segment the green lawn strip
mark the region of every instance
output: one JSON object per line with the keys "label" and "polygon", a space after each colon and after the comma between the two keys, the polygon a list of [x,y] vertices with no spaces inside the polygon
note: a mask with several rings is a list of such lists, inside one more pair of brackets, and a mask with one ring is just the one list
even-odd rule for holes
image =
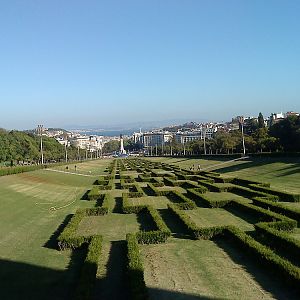
{"label": "green lawn strip", "polygon": [[250,231],[255,229],[253,225],[234,215],[224,209],[220,208],[210,209],[212,208],[197,208],[197,209],[184,212],[195,222],[195,224],[200,227],[208,227],[228,225],[233,225],[238,227],[245,231]]}
{"label": "green lawn strip", "polygon": [[[229,254],[212,241],[208,240],[201,240],[195,241],[171,238],[166,244],[152,245],[141,245],[140,247],[144,270],[144,279],[151,299],[172,299],[176,300],[183,299],[220,299],[244,299],[246,294],[246,299],[273,299],[272,294],[265,289],[245,268],[231,258]],[[270,284],[273,284],[273,280],[265,275],[264,271],[257,267],[256,272]],[[244,261],[251,263],[247,257],[243,257]]]}

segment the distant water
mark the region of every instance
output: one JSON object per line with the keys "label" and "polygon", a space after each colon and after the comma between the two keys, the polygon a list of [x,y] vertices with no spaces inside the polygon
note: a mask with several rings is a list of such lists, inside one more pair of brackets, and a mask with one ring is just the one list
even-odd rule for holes
{"label": "distant water", "polygon": [[[99,131],[86,131],[82,132],[83,134],[90,135],[107,136],[111,137],[112,136],[119,136],[120,134],[124,135],[128,135],[129,136],[133,134],[135,130],[133,129],[129,129],[131,130],[117,130]],[[138,131],[137,129],[136,131]]]}

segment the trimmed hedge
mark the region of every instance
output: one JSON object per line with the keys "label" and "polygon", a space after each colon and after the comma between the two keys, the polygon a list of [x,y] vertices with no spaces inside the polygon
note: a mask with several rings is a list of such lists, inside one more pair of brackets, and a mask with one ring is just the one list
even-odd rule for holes
{"label": "trimmed hedge", "polygon": [[256,184],[250,184],[249,186],[254,190],[262,192],[268,194],[276,196],[282,201],[296,202],[300,202],[300,194],[294,194],[286,192],[276,190],[271,188],[260,186]]}
{"label": "trimmed hedge", "polygon": [[97,271],[99,263],[99,259],[101,254],[102,244],[102,236],[96,236],[98,235],[92,237],[89,245],[87,255],[84,262],[78,284],[76,290],[75,295],[75,299],[81,300],[85,300],[91,299],[93,290],[95,284]]}
{"label": "trimmed hedge", "polygon": [[147,289],[144,278],[144,269],[142,261],[140,254],[138,243],[135,234],[130,233],[126,235],[127,249],[127,253],[128,263],[127,268],[131,295],[131,299],[137,300],[141,300],[148,299]]}
{"label": "trimmed hedge", "polygon": [[191,200],[181,193],[177,191],[170,191],[170,193],[168,195],[169,198],[174,199],[174,198],[178,201],[180,201],[180,203],[176,203],[176,207],[177,206],[181,209],[186,210],[195,209],[196,207],[196,206],[195,202]]}
{"label": "trimmed hedge", "polygon": [[176,205],[172,204],[168,204],[168,207],[173,214],[181,221],[188,231],[193,238],[198,239],[210,239],[214,237],[223,233],[224,229],[227,226],[222,226],[206,227],[202,228],[198,227],[194,221],[183,211],[179,209]]}
{"label": "trimmed hedge", "polygon": [[89,201],[90,199],[91,201],[99,199],[101,196],[100,191],[98,187],[91,187],[93,188],[89,191],[87,195]]}
{"label": "trimmed hedge", "polygon": [[247,186],[251,185],[249,184],[254,184],[266,187],[270,187],[270,183],[267,183],[261,182],[245,179],[240,178],[236,177],[235,177],[233,181],[233,183],[239,185],[248,187]]}
{"label": "trimmed hedge", "polygon": [[67,225],[61,233],[58,238],[58,246],[60,250],[64,250],[70,248],[74,249],[77,248],[90,241],[91,237],[77,236],[76,237],[76,232],[79,224],[81,221],[86,215],[86,214],[85,210],[80,209],[76,211],[76,212],[72,217],[68,224]]}
{"label": "trimmed hedge", "polygon": [[158,212],[158,211],[151,206],[147,206],[142,210],[146,210],[147,213],[149,213],[157,229],[158,230],[150,231],[139,231],[136,235],[138,242],[144,244],[149,244],[164,243],[167,239],[167,238],[171,236],[171,232],[169,228],[166,225]]}
{"label": "trimmed hedge", "polygon": [[133,185],[129,188],[129,190],[128,197],[131,198],[136,198],[144,196],[144,194],[142,188],[137,184]]}
{"label": "trimmed hedge", "polygon": [[230,190],[230,192],[234,193],[241,196],[252,199],[252,198],[257,197],[263,197],[270,200],[274,201],[278,201],[279,200],[278,196],[267,194],[259,191],[255,191],[249,188],[241,186],[233,186]]}
{"label": "trimmed hedge", "polygon": [[137,213],[144,209],[147,206],[145,205],[137,205],[135,206],[129,205],[129,200],[128,202],[129,194],[127,193],[122,193],[122,207],[123,213],[128,214],[133,213]]}
{"label": "trimmed hedge", "polygon": [[267,200],[264,198],[258,197],[254,197],[252,200],[254,205],[267,209],[269,209],[277,213],[282,214],[297,221],[299,226],[300,223],[300,210],[293,209],[285,206],[283,204]]}
{"label": "trimmed hedge", "polygon": [[[270,247],[280,250],[282,253],[286,253],[293,257],[294,260],[297,261],[298,265],[300,265],[300,241],[294,238],[288,233],[281,230],[281,231],[275,229],[269,226],[269,223],[256,223],[255,226],[256,231],[267,245]],[[288,253],[287,251],[288,248]]]}
{"label": "trimmed hedge", "polygon": [[148,183],[147,186],[155,196],[165,196],[169,195],[171,191],[169,190],[158,190],[152,183]]}
{"label": "trimmed hedge", "polygon": [[225,236],[229,237],[234,243],[243,249],[247,250],[250,253],[251,257],[255,257],[258,261],[266,266],[272,271],[277,273],[285,282],[290,284],[296,287],[299,287],[300,279],[300,269],[291,263],[287,260],[282,258],[276,254],[270,249],[255,240],[244,232],[233,226],[227,226],[224,231]]}
{"label": "trimmed hedge", "polygon": [[233,200],[212,200],[206,197],[205,194],[201,193],[203,191],[201,188],[199,193],[197,190],[198,189],[188,189],[187,192],[188,196],[194,200],[197,201],[201,200],[200,201],[200,203],[203,202],[207,205],[212,208],[220,208],[225,206],[231,202]]}
{"label": "trimmed hedge", "polygon": [[266,222],[270,222],[269,225],[280,230],[290,230],[294,229],[297,225],[296,221],[287,217],[268,210],[255,206],[255,205],[234,200],[235,201],[231,201],[229,205],[230,205],[240,210],[259,218],[261,221]]}

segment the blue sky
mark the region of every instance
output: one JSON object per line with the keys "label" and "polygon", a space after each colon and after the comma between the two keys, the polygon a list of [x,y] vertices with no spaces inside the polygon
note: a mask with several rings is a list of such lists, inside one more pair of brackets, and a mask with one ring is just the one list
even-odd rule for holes
{"label": "blue sky", "polygon": [[227,120],[236,115],[257,115],[260,110],[265,114],[291,110],[300,111],[300,1],[271,1],[190,0],[180,1],[172,0],[68,1],[48,0],[0,1],[0,92],[1,110],[0,127],[23,129],[42,123],[46,126],[91,125],[111,124],[174,119],[206,120]]}

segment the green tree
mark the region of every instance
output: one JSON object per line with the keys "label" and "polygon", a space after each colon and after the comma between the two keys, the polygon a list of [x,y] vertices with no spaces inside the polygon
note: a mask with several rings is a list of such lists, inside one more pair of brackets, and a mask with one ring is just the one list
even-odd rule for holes
{"label": "green tree", "polygon": [[258,128],[265,128],[264,118],[261,112],[260,112],[258,116]]}

